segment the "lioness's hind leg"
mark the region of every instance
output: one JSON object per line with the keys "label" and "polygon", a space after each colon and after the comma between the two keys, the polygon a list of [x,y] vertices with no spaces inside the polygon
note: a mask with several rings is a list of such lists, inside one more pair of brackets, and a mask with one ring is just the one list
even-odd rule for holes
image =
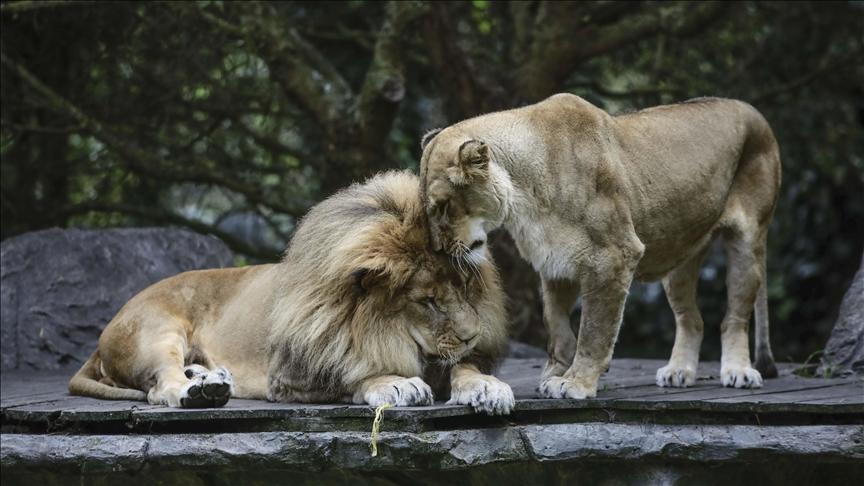
{"label": "lioness's hind leg", "polygon": [[692,386],[695,382],[701,344],[703,337],[703,322],[696,300],[700,267],[709,246],[705,247],[667,275],[662,282],[669,303],[674,313],[676,326],[675,340],[669,363],[656,372],[656,384],[661,387],[683,387]]}
{"label": "lioness's hind leg", "polygon": [[762,384],[761,374],[752,367],[749,352],[748,331],[749,323],[757,293],[761,284],[761,260],[764,256],[764,237],[757,237],[737,231],[733,231],[725,237],[728,260],[727,285],[727,311],[721,325],[721,342],[722,346],[721,369],[721,381],[724,386],[739,388],[760,388]]}

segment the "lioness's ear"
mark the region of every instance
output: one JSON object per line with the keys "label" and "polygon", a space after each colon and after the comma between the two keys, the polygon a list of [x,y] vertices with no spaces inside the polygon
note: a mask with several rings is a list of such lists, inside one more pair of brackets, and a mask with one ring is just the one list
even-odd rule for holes
{"label": "lioness's ear", "polygon": [[444,129],[441,128],[436,128],[427,132],[423,136],[421,140],[421,152],[424,151],[429,142],[431,142],[434,137]]}
{"label": "lioness's ear", "polygon": [[448,176],[451,182],[456,186],[467,184],[474,180],[481,180],[486,177],[489,160],[489,153],[488,146],[483,142],[476,140],[470,140],[465,142],[459,147],[458,154],[458,163],[448,168]]}
{"label": "lioness's ear", "polygon": [[472,169],[485,169],[489,161],[489,156],[488,147],[484,142],[476,140],[470,140],[463,143],[459,149],[459,161],[463,170],[468,171]]}

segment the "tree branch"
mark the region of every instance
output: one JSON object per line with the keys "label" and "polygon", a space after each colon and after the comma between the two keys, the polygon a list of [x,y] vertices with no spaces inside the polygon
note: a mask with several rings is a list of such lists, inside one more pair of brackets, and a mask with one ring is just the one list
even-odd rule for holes
{"label": "tree branch", "polygon": [[568,5],[562,2],[548,2],[541,5],[542,9],[538,14],[542,19],[533,37],[531,53],[524,66],[517,74],[517,88],[526,101],[534,101],[544,98],[557,90],[566,77],[585,61],[662,33],[679,37],[693,35],[721,17],[728,7],[722,2],[703,2],[684,5],[685,11],[675,16],[668,15],[667,6],[658,3],[651,11],[633,13],[624,16],[618,11],[610,11],[607,20],[616,19],[617,21],[605,24],[594,24],[590,16],[586,19],[567,14]]}
{"label": "tree branch", "polygon": [[654,96],[664,94],[678,95],[682,93],[681,90],[669,88],[651,88],[647,87],[641,88],[634,88],[627,91],[615,91],[604,86],[595,80],[586,82],[574,83],[571,86],[582,87],[586,87],[603,97],[619,99],[627,99],[642,96]]}
{"label": "tree branch", "polygon": [[445,110],[450,120],[457,121],[491,110],[487,103],[493,102],[493,90],[482,83],[469,57],[458,43],[459,35],[452,21],[453,15],[448,2],[434,2],[431,6],[431,13],[423,24],[423,33],[430,60],[440,87],[445,93],[444,100]]}
{"label": "tree branch", "polygon": [[93,1],[57,0],[22,0],[24,1],[8,2],[0,5],[0,14],[11,14],[55,7],[78,6],[97,3]]}
{"label": "tree branch", "polygon": [[404,35],[406,30],[415,20],[428,11],[427,6],[420,2],[411,1],[407,2],[389,1],[386,7],[386,18],[376,40],[373,58],[366,75],[359,97],[355,119],[359,125],[364,143],[372,145],[381,145],[386,138],[400,103],[405,96],[404,61],[403,56],[405,48]]}
{"label": "tree branch", "polygon": [[292,207],[264,199],[259,189],[245,184],[235,178],[224,177],[209,170],[187,170],[178,171],[169,167],[162,159],[138,148],[136,144],[119,136],[100,122],[86,114],[76,106],[62,97],[38,79],[24,67],[7,57],[5,53],[0,52],[0,60],[4,66],[12,70],[38,93],[47,100],[53,109],[75,119],[89,133],[101,141],[107,147],[119,155],[126,166],[135,172],[157,180],[193,182],[220,186],[243,195],[251,202],[264,205],[276,211],[294,215],[301,215],[306,208]]}
{"label": "tree branch", "polygon": [[84,127],[79,125],[60,127],[29,125],[24,125],[12,123],[8,123],[4,121],[0,121],[0,126],[6,127],[13,130],[29,132],[53,134],[65,134],[74,133],[82,131]]}
{"label": "tree branch", "polygon": [[254,8],[267,11],[241,17],[244,22],[240,25],[233,24],[210,13],[196,5],[182,5],[178,8],[196,8],[201,17],[217,29],[246,41],[253,47],[256,53],[269,67],[271,79],[306,112],[314,118],[319,126],[326,131],[333,131],[334,127],[342,124],[347,118],[353,93],[347,82],[327,59],[302,37],[295,28],[284,28],[279,22],[280,18],[273,10],[273,5],[265,2],[249,2],[244,8]]}
{"label": "tree branch", "polygon": [[829,72],[855,67],[864,61],[864,56],[859,55],[857,58],[853,57],[839,60],[832,63],[825,62],[822,66],[817,69],[781,85],[770,88],[755,96],[749,100],[752,104],[762,103],[782,94],[795,91],[810,84]]}

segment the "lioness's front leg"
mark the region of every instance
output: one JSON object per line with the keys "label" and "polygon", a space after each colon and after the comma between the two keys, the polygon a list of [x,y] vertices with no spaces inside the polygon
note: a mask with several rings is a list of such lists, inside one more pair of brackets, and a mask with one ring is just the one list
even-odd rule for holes
{"label": "lioness's front leg", "polygon": [[433,405],[433,394],[431,388],[420,377],[406,378],[396,375],[385,375],[367,379],[360,383],[352,398],[355,404],[367,404],[375,406],[386,404],[401,406]]}
{"label": "lioness's front leg", "polygon": [[544,380],[554,376],[562,376],[573,362],[576,350],[576,337],[570,323],[570,317],[574,306],[578,298],[578,286],[575,282],[568,280],[552,280],[544,278],[542,282],[543,314],[543,321],[548,333],[548,340],[547,347],[548,359],[541,376]]}
{"label": "lioness's front leg", "polygon": [[630,282],[626,286],[619,283],[612,283],[595,289],[583,295],[583,302],[576,354],[571,367],[560,377],[549,377],[541,382],[539,389],[541,395],[548,398],[574,398],[579,399],[595,397],[599,379],[608,367],[623,315],[624,304]]}
{"label": "lioness's front leg", "polygon": [[510,386],[493,376],[481,373],[475,365],[461,363],[454,366],[451,371],[451,397],[447,404],[457,404],[470,405],[477,412],[484,412],[491,415],[505,415],[510,413],[515,406],[515,398]]}

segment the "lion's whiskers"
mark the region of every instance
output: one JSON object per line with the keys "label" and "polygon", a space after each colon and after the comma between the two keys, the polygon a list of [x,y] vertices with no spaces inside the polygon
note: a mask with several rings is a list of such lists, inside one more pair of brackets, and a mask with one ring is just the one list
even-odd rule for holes
{"label": "lion's whiskers", "polygon": [[485,291],[487,287],[481,271],[478,264],[474,261],[469,259],[469,265],[474,275],[478,278]]}

